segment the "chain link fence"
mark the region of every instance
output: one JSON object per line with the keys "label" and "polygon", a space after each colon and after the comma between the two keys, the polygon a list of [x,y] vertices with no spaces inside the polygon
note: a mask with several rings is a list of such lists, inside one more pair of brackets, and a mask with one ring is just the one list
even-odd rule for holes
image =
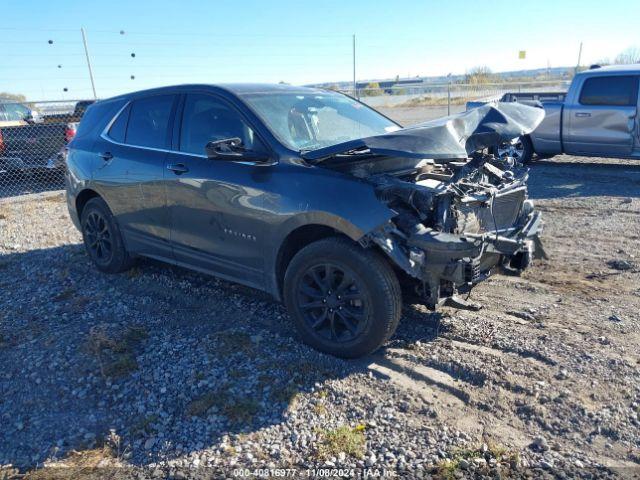
{"label": "chain link fence", "polygon": [[[26,195],[61,190],[64,186],[66,146],[73,136],[84,112],[93,100],[38,101],[22,102],[0,99],[0,202],[13,201]],[[499,100],[507,92],[531,92],[538,99],[544,100],[546,92],[565,92],[568,87],[569,81],[538,81],[523,83],[449,84],[423,84],[412,86],[403,85],[386,88],[360,88],[354,93],[360,100],[404,125],[410,125],[465,111],[467,102]],[[353,90],[342,90],[353,96]]]}
{"label": "chain link fence", "polygon": [[0,98],[0,202],[7,201],[30,194],[59,190],[64,187],[64,178],[66,146],[75,134],[77,126],[85,110],[92,101],[88,100],[60,101],[42,101],[20,102]]}
{"label": "chain link fence", "polygon": [[359,88],[355,91],[351,89],[341,89],[345,93],[357,97],[364,103],[376,109],[405,126],[422,122],[465,111],[467,102],[483,102],[497,100],[507,93],[531,93],[531,99],[542,100],[558,100],[558,93],[567,92],[571,80],[539,80],[541,81],[468,84],[455,83],[435,84],[398,85],[387,88]]}

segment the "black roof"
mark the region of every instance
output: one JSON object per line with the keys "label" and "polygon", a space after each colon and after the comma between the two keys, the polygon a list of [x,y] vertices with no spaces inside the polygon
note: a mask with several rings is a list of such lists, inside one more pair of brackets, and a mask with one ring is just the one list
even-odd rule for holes
{"label": "black roof", "polygon": [[209,89],[226,91],[234,95],[239,96],[250,94],[271,93],[282,92],[308,94],[316,93],[326,93],[328,90],[318,88],[295,86],[284,84],[250,83],[225,83],[221,84],[184,84],[160,87],[131,92],[102,100],[109,101],[123,98],[127,98],[151,94],[167,93],[191,89]]}
{"label": "black roof", "polygon": [[229,83],[227,84],[216,84],[211,86],[218,87],[239,95],[245,94],[260,93],[283,92],[288,92],[293,93],[297,92],[312,93],[318,93],[327,91],[320,88],[296,86],[285,84],[252,83]]}

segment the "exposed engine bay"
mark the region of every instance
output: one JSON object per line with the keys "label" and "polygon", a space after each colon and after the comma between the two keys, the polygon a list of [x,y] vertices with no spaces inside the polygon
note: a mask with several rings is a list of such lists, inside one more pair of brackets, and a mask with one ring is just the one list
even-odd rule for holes
{"label": "exposed engine bay", "polygon": [[[396,158],[364,158],[350,162],[330,161],[325,165],[362,178],[373,185],[377,196],[396,214],[389,223],[368,234],[362,242],[377,244],[405,275],[405,283],[413,296],[432,309],[460,293],[466,293],[476,284],[491,274],[492,269],[499,267],[514,273],[524,270],[535,256],[544,254],[538,237],[541,227],[540,216],[527,196],[528,169],[521,165],[499,159],[487,154],[477,153],[468,161],[411,160]],[[465,307],[464,302],[456,298],[456,306]]]}
{"label": "exposed engine bay", "polygon": [[[513,135],[514,131],[528,131],[536,126],[545,114],[530,107],[519,107],[514,111],[526,125],[516,125],[506,114],[496,128],[495,118],[501,111],[490,106],[484,116],[476,112],[474,117],[452,117],[433,126],[425,125],[396,133],[406,142],[426,135],[431,139],[444,138],[449,144],[458,143],[459,147],[451,158],[444,158],[446,150],[440,149],[434,159],[415,157],[422,149],[395,151],[392,135],[367,138],[354,148],[322,158],[323,166],[360,178],[373,185],[377,197],[396,214],[388,223],[368,233],[361,241],[366,246],[375,244],[389,256],[399,271],[410,294],[431,309],[445,303],[461,308],[473,308],[455,295],[470,292],[472,287],[490,275],[495,268],[502,268],[511,273],[519,273],[536,257],[545,255],[538,236],[542,227],[540,215],[527,197],[528,168],[509,158],[499,159],[483,150],[507,135]],[[466,158],[461,158],[460,152],[469,151]]]}

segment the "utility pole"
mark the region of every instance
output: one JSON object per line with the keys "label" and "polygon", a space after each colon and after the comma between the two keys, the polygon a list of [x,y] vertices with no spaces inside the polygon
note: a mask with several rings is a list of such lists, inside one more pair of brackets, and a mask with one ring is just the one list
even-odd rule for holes
{"label": "utility pole", "polygon": [[87,43],[86,34],[84,28],[81,28],[83,42],[86,58],[92,88],[93,94],[94,99],[97,99],[95,84],[90,59]]}
{"label": "utility pole", "polygon": [[578,70],[580,66],[583,44],[584,43],[580,42],[577,65],[576,64],[575,73],[578,73]]}
{"label": "utility pole", "polygon": [[352,36],[352,46],[353,68],[353,85],[354,97],[358,98],[357,92],[356,73],[356,37],[354,33]]}
{"label": "utility pole", "polygon": [[450,72],[447,76],[448,81],[447,86],[447,116],[450,116],[451,112],[450,113],[451,99],[451,79],[452,75]]}

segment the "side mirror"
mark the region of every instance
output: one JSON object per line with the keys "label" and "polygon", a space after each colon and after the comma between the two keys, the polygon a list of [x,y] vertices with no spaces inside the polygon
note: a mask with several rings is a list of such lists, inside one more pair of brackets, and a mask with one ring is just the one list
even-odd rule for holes
{"label": "side mirror", "polygon": [[234,161],[249,162],[264,162],[268,161],[268,156],[262,153],[245,149],[240,138],[236,137],[208,142],[205,147],[206,153],[209,159]]}

